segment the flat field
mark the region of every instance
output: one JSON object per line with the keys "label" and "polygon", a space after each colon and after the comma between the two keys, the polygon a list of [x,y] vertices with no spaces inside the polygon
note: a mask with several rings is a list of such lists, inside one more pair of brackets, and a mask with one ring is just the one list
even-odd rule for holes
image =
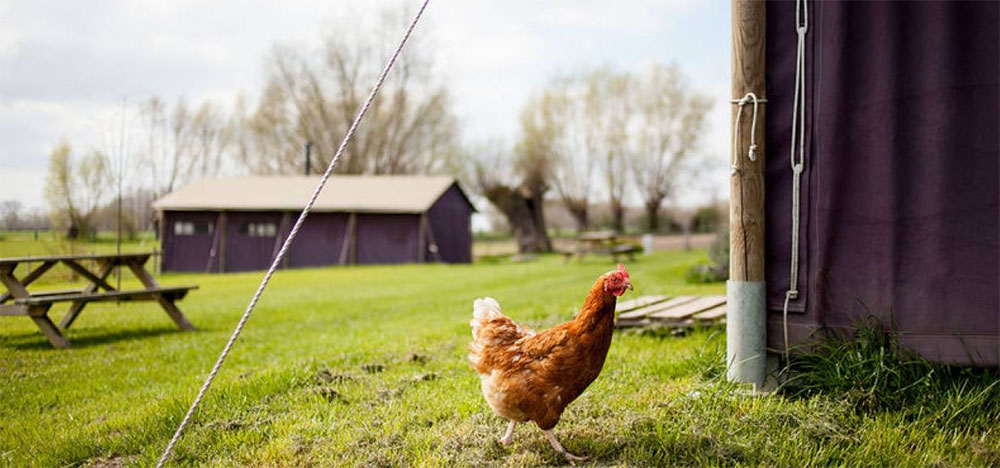
{"label": "flat field", "polygon": [[[374,266],[280,271],[273,279],[237,345],[176,450],[171,466],[528,466],[564,464],[536,428],[521,425],[510,448],[496,443],[506,425],[487,406],[465,357],[473,298],[493,295],[514,319],[539,329],[570,319],[593,280],[613,266],[599,257],[563,266],[561,258],[546,255],[534,262],[515,264],[503,260],[469,265]],[[570,451],[590,456],[590,464],[604,466],[987,466],[1000,464],[994,392],[986,377],[955,377],[966,390],[931,397],[920,411],[858,405],[852,389],[812,392],[807,396],[751,397],[723,380],[724,330],[700,329],[680,338],[658,331],[617,331],[602,375],[565,413],[555,431]],[[152,303],[89,305],[68,333],[72,348],[53,350],[29,320],[22,317],[0,317],[0,466],[149,466],[155,463],[261,279],[261,272],[219,275],[163,275],[160,283],[201,285],[179,304],[199,330],[181,333]],[[724,284],[692,285],[683,280],[687,268],[706,257],[704,251],[657,253],[628,265],[639,294],[722,294]],[[12,256],[4,242],[2,256]]]}

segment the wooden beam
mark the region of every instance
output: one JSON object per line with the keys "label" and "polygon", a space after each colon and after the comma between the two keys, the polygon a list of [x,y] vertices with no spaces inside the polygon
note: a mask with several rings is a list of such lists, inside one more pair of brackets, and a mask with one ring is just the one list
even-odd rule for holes
{"label": "wooden beam", "polygon": [[10,296],[14,298],[25,298],[30,296],[27,290],[24,286],[14,275],[13,271],[16,267],[16,263],[5,265],[0,266],[0,281],[7,289]]}
{"label": "wooden beam", "polygon": [[346,224],[341,246],[341,250],[338,262],[340,265],[344,265],[348,262],[352,239],[352,233],[355,232],[353,227],[356,222],[356,213],[351,213]]}
{"label": "wooden beam", "polygon": [[8,316],[29,315],[29,311],[28,306],[24,305],[18,305],[4,304],[0,306],[0,316]]}
{"label": "wooden beam", "polygon": [[[195,330],[195,328],[177,307],[174,303],[174,298],[165,294],[151,291],[154,298],[169,316],[181,330]],[[135,262],[128,262],[128,266],[136,277],[141,281],[146,288],[151,289],[159,288],[159,286],[155,279],[149,274],[141,263]]]}
{"label": "wooden beam", "polygon": [[[287,238],[290,233],[292,225],[291,220],[291,212],[284,212],[282,217],[281,224],[282,227],[279,230],[279,234],[278,238],[281,239],[281,243],[276,243],[274,254],[276,257],[281,245]],[[286,269],[290,267],[290,254],[286,254],[282,262],[282,266]],[[282,238],[281,232],[286,232],[287,231]],[[305,228],[304,224],[301,228]]]}
{"label": "wooden beam", "polygon": [[419,263],[424,263],[426,260],[426,254],[427,246],[425,246],[426,240],[425,226],[426,220],[426,213],[421,213],[419,217],[418,238],[417,246],[418,244],[417,261]]}
{"label": "wooden beam", "polygon": [[227,229],[227,219],[225,211],[220,211],[219,216],[218,229],[220,230],[219,245],[219,249],[218,253],[219,257],[219,271],[224,273],[226,270],[226,240],[228,236]]}
{"label": "wooden beam", "polygon": [[49,318],[46,314],[48,308],[42,309],[41,308],[37,311],[32,311],[30,315],[33,320],[53,347],[60,348],[68,347],[70,343]]}
{"label": "wooden beam", "polygon": [[[758,110],[756,136],[756,161],[750,161],[747,157],[750,145],[751,115],[744,115],[741,121],[740,140],[736,149],[740,170],[730,178],[730,246],[731,252],[730,281],[764,282],[764,202],[765,198],[764,177],[765,147],[764,128],[766,105],[759,105]],[[765,98],[765,2],[760,0],[732,0],[732,98],[737,100],[751,92],[761,99]],[[732,105],[731,129],[742,109],[737,105]],[[749,104],[742,111],[753,112]]]}
{"label": "wooden beam", "polygon": [[351,216],[350,246],[350,263],[357,264],[357,236],[358,228],[357,213],[352,213]]}
{"label": "wooden beam", "polygon": [[425,216],[423,219],[422,217],[423,222],[430,244],[430,250],[436,262],[442,262],[441,258],[438,245],[436,242],[434,234],[433,229]]}
{"label": "wooden beam", "polygon": [[102,269],[99,275],[95,275],[86,268],[79,264],[74,260],[64,260],[63,263],[70,268],[91,282],[95,290],[98,286],[108,291],[113,291],[117,289],[105,281],[107,277],[114,265],[114,262],[104,262],[102,265]]}
{"label": "wooden beam", "polygon": [[219,241],[221,231],[219,228],[219,220],[218,217],[213,227],[213,233],[208,258],[205,263],[204,272],[207,273],[211,272],[212,266],[216,258],[218,257]]}
{"label": "wooden beam", "polygon": [[30,262],[60,261],[69,259],[82,260],[91,260],[113,258],[126,258],[152,255],[152,252],[144,252],[140,253],[127,253],[117,254],[113,253],[97,254],[62,255],[48,256],[40,256],[18,257],[0,258],[0,267],[7,267],[19,263]]}
{"label": "wooden beam", "polygon": [[[74,301],[64,315],[60,322],[60,327],[64,329],[68,329],[80,314],[87,303],[86,301]],[[115,267],[119,265],[116,260],[103,260],[101,268],[99,271],[99,279],[104,280]],[[97,291],[98,287],[98,283],[93,281],[82,290],[81,294],[88,294]],[[112,289],[108,291],[114,291]]]}
{"label": "wooden beam", "polygon": [[[25,288],[59,262],[49,260],[51,261],[44,261],[40,266],[29,273],[22,279],[18,282]],[[0,294],[0,303],[6,302],[13,297],[9,291]],[[13,272],[13,267],[11,270],[11,275]]]}

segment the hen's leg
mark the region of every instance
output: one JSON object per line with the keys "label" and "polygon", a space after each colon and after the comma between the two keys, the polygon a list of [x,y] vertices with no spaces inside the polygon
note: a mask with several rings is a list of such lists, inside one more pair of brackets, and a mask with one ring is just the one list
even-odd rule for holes
{"label": "hen's leg", "polygon": [[506,431],[499,441],[502,445],[506,446],[511,444],[513,440],[513,433],[516,425],[516,421],[510,421]]}
{"label": "hen's leg", "polygon": [[551,430],[545,430],[544,433],[546,437],[555,450],[566,458],[566,459],[571,465],[575,466],[575,461],[583,461],[588,458],[574,455],[565,450],[556,438]]}

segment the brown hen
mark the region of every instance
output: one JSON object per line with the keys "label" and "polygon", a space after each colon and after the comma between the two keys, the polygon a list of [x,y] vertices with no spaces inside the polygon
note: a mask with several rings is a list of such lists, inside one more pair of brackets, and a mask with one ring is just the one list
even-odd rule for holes
{"label": "brown hen", "polygon": [[474,316],[471,322],[473,339],[469,347],[469,359],[480,376],[482,392],[495,413],[509,421],[508,429],[500,441],[504,445],[511,443],[516,423],[531,421],[537,424],[553,447],[571,463],[585,459],[568,453],[553,435],[552,430],[566,407],[580,395],[600,374],[612,339],[616,299],[632,287],[629,275],[622,264],[617,269],[600,276],[590,290],[581,309],[573,320],[537,333],[519,325],[503,314],[497,301],[492,298],[475,299]]}

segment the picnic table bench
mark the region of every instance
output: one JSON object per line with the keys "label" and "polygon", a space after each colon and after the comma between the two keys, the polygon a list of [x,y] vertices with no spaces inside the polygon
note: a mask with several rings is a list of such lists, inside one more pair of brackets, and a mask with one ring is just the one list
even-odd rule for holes
{"label": "picnic table bench", "polygon": [[[193,326],[176,306],[175,302],[185,297],[190,290],[197,289],[197,285],[181,286],[160,286],[145,267],[153,253],[73,255],[0,258],[0,281],[6,288],[6,292],[0,294],[0,316],[29,316],[53,346],[59,348],[69,346],[69,342],[60,330],[68,329],[88,303],[106,301],[156,301],[181,330],[194,330]],[[28,286],[61,262],[89,282],[81,289],[29,292]],[[119,290],[108,283],[107,279],[111,273],[123,266],[127,267],[143,285],[142,289]],[[47,315],[53,305],[61,302],[71,302],[70,306],[57,328]],[[20,263],[41,263],[38,267],[19,278],[15,274],[15,270]],[[90,261],[96,265],[96,271],[87,268],[84,261]]]}
{"label": "picnic table bench", "polygon": [[597,232],[585,232],[576,237],[574,250],[563,252],[564,258],[564,262],[568,262],[572,257],[576,256],[578,260],[582,260],[587,254],[603,254],[610,255],[614,262],[618,262],[620,256],[626,256],[630,261],[634,261],[634,255],[642,251],[642,247],[629,242],[624,242],[618,235],[611,231],[601,231]]}

